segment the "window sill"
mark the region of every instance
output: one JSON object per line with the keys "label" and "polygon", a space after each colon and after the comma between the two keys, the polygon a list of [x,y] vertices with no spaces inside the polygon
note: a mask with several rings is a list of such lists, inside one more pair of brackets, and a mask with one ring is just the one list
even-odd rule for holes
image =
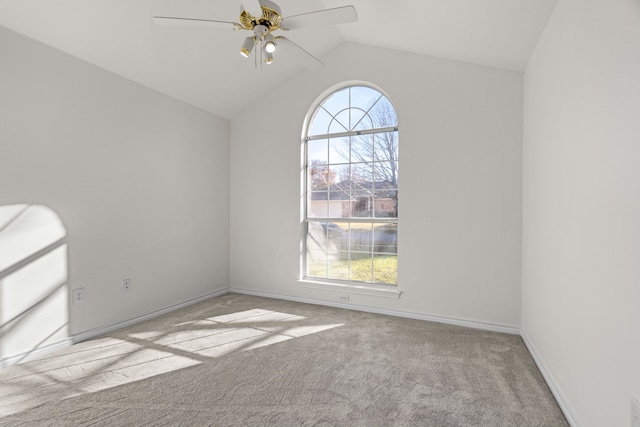
{"label": "window sill", "polygon": [[346,292],[352,294],[356,294],[381,297],[395,299],[399,299],[402,293],[403,292],[396,288],[392,288],[385,286],[346,283],[332,282],[325,282],[320,280],[306,279],[300,279],[298,282],[299,286],[309,288]]}

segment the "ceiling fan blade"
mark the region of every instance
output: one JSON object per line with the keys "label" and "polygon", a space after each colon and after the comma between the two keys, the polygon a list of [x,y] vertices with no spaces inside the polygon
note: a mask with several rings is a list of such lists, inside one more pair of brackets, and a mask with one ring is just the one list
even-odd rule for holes
{"label": "ceiling fan blade", "polygon": [[323,67],[324,63],[303,48],[284,36],[280,36],[276,38],[279,45],[285,47],[285,49],[289,51],[307,68],[311,70],[317,71]]}
{"label": "ceiling fan blade", "polygon": [[174,26],[196,26],[212,28],[217,28],[236,29],[243,27],[239,24],[234,22],[202,19],[194,18],[175,17],[157,16],[153,16],[153,19],[156,24]]}
{"label": "ceiling fan blade", "polygon": [[262,9],[259,0],[241,0],[241,3],[245,10],[255,17],[261,17],[262,15]]}
{"label": "ceiling fan blade", "polygon": [[355,7],[350,5],[351,6],[346,6],[305,13],[284,18],[280,28],[292,30],[309,27],[331,25],[356,22],[358,20],[358,16]]}

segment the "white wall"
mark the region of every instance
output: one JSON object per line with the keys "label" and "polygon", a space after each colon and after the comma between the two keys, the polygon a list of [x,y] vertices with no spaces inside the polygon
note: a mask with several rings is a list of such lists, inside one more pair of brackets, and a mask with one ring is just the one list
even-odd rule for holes
{"label": "white wall", "polygon": [[[0,205],[29,204],[44,205],[57,213],[66,228],[68,253],[68,290],[83,287],[85,302],[69,307],[70,334],[74,334],[126,320],[228,287],[229,122],[128,81],[0,27]],[[124,278],[131,278],[132,290],[124,294],[121,283]]]}
{"label": "white wall", "polygon": [[628,426],[630,422],[629,408],[632,394],[640,397],[640,38],[640,2],[633,0],[600,1],[560,0],[525,72],[523,231],[523,262],[522,331],[551,375],[576,423],[586,426]]}
{"label": "white wall", "polygon": [[323,59],[327,65],[318,73],[306,72],[277,89],[268,99],[256,101],[254,106],[231,120],[231,286],[252,291],[337,302],[338,294],[332,291],[303,288],[298,285],[300,229],[300,142],[303,122],[310,106],[319,95],[336,84],[356,79],[377,85],[387,93],[397,110],[400,126],[400,163],[399,289],[404,292],[399,300],[363,295],[351,295],[350,303],[369,307],[456,318],[514,327],[519,327],[520,308],[522,74],[353,44],[344,44]]}

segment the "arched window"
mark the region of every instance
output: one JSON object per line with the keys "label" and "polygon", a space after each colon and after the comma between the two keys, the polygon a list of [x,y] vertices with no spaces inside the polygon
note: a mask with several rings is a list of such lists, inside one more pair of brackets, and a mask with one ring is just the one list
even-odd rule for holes
{"label": "arched window", "polygon": [[304,264],[304,278],[334,282],[354,282],[391,285],[397,285],[398,175],[398,125],[396,113],[389,99],[377,90],[367,86],[350,86],[334,92],[321,102],[311,116],[305,140],[306,195],[305,199],[306,245]]}

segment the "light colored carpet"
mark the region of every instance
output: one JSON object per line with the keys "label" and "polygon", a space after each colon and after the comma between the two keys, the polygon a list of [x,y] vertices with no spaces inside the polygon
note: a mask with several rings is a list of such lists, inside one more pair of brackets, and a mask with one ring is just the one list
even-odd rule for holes
{"label": "light colored carpet", "polygon": [[0,425],[13,426],[177,426],[234,426],[238,425],[319,426],[563,426],[567,423],[519,337],[427,322],[236,294],[226,294],[101,338],[81,343],[46,357],[0,370]]}

